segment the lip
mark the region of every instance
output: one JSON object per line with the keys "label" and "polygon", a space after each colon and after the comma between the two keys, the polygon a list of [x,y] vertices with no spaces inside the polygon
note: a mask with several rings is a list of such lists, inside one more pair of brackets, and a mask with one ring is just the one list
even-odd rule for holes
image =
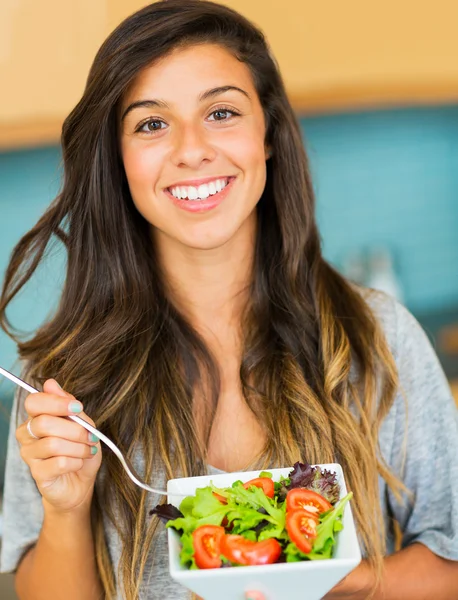
{"label": "lip", "polygon": [[[180,199],[174,197],[169,190],[169,188],[164,189],[165,194],[174,204],[174,205],[183,210],[190,213],[203,213],[217,208],[224,200],[232,189],[234,181],[236,180],[236,176],[224,176],[216,179],[228,178],[229,181],[225,188],[219,192],[211,196],[204,200],[196,201]],[[199,184],[214,180],[216,178],[208,178],[205,180],[201,179]],[[178,185],[197,185],[192,183],[183,184],[180,183],[173,186]]]}

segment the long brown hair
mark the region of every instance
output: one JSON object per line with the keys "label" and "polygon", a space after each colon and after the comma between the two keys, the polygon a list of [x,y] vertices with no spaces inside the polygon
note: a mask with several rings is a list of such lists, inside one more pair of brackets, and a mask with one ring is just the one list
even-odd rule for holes
{"label": "long brown hair", "polygon": [[[222,5],[196,0],[171,0],[150,4],[121,23],[102,45],[91,67],[83,97],[62,125],[62,145],[64,173],[61,191],[35,226],[16,245],[7,270],[0,304],[1,326],[17,341],[20,355],[30,366],[29,377],[40,383],[52,376],[80,400],[101,429],[130,457],[140,447],[145,461],[142,477],[148,479],[157,461],[169,477],[205,473],[206,448],[218,399],[219,381],[217,364],[202,339],[169,300],[150,238],[149,225],[134,207],[119,150],[118,110],[124,93],[140,71],[179,46],[216,42],[230,51],[251,71],[267,124],[266,144],[273,150],[267,165],[267,184],[257,207],[258,223],[253,276],[240,371],[244,397],[266,432],[266,447],[253,466],[291,466],[297,459],[319,464],[339,460],[355,497],[353,506],[361,540],[378,573],[381,569],[385,535],[378,494],[379,473],[396,492],[401,485],[383,462],[378,445],[378,427],[392,404],[397,386],[396,367],[380,327],[362,295],[323,259],[315,217],[314,195],[299,126],[287,98],[283,82],[262,33],[242,16]],[[120,534],[123,548],[119,569],[126,600],[138,598],[144,568],[158,523],[147,520],[146,494],[130,483],[113,453],[103,454],[107,477],[95,487],[93,521],[99,571],[107,599],[114,596],[115,582],[102,524],[102,505]],[[67,250],[67,276],[56,313],[28,341],[19,341],[5,315],[5,308],[32,275],[50,243],[57,235]],[[192,395],[204,370],[210,382],[205,436],[196,435]],[[122,520],[114,519],[115,507]]]}

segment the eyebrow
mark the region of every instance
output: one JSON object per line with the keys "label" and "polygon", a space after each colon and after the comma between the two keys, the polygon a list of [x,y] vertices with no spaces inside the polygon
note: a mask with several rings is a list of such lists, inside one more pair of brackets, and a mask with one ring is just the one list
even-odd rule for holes
{"label": "eyebrow", "polygon": [[[135,109],[144,107],[151,108],[169,108],[169,106],[164,100],[150,99],[146,99],[133,102],[126,108],[121,118],[121,122],[124,120],[128,113]],[[249,94],[244,90],[236,86],[230,85],[221,86],[210,89],[200,94],[199,99],[200,102],[218,95],[231,91],[236,91],[241,93],[250,99]]]}

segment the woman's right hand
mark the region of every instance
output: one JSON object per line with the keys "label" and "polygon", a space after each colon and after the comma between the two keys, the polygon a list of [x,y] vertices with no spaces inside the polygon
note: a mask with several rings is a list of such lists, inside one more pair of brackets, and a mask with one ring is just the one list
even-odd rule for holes
{"label": "woman's right hand", "polygon": [[[79,424],[64,417],[75,413],[95,427],[95,423],[82,411],[82,404],[61,388],[55,380],[49,378],[43,385],[44,392],[29,394],[25,401],[25,410],[30,418],[16,429],[16,437],[21,446],[21,456],[28,466],[42,496],[45,508],[60,512],[88,511],[91,503],[96,476],[102,460],[100,442],[91,441],[91,434]],[[27,429],[27,424],[32,417],[31,430],[39,439],[32,438]]]}

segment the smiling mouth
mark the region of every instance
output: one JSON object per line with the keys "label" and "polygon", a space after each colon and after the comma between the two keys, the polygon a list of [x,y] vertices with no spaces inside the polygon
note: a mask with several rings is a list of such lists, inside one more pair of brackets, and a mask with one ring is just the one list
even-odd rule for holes
{"label": "smiling mouth", "polygon": [[165,189],[177,199],[192,201],[202,201],[221,192],[235,177],[222,177],[200,185],[198,186],[173,186]]}

